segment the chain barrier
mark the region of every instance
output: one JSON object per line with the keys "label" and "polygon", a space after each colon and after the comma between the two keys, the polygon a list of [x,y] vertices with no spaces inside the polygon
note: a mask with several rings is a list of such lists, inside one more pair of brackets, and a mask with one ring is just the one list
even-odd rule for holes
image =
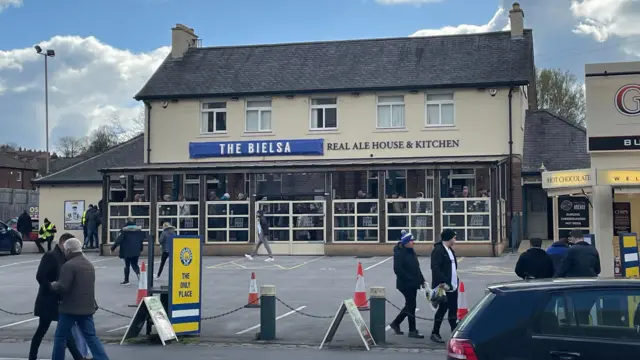
{"label": "chain barrier", "polygon": [[[408,316],[410,316],[416,319],[427,321],[435,321],[435,318],[426,318],[406,313],[404,313]],[[403,311],[403,308],[399,307],[394,304],[389,300],[385,298],[385,301],[393,307],[400,311]],[[457,314],[452,315],[448,314],[448,317],[443,318],[443,321],[447,320],[454,319],[458,322]]]}
{"label": "chain barrier", "polygon": [[111,310],[109,310],[99,306],[98,308],[103,311],[120,317],[127,318],[131,318],[132,315],[127,315],[121,314]]}
{"label": "chain barrier", "polygon": [[258,298],[242,306],[232,310],[216,315],[202,318],[201,321],[216,319],[235,313],[245,308],[246,306],[254,304],[259,302],[261,298],[262,297],[258,297]]}
{"label": "chain barrier", "polygon": [[330,316],[322,316],[309,314],[299,310],[287,304],[283,301],[280,298],[276,297],[276,300],[281,304],[290,310],[291,310],[298,314],[312,318],[321,319],[331,319],[335,317],[335,314]]}
{"label": "chain barrier", "polygon": [[0,308],[0,312],[3,313],[16,316],[22,316],[29,315],[33,314],[33,311],[21,313],[19,312],[14,312],[6,310]]}

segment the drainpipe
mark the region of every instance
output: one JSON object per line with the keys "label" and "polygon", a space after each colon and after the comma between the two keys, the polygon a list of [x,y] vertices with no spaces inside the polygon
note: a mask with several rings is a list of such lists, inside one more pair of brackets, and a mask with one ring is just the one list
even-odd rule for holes
{"label": "drainpipe", "polygon": [[513,178],[514,173],[513,170],[513,137],[512,100],[514,87],[510,87],[508,95],[508,108],[509,114],[508,113],[509,136],[509,157],[508,161],[509,165],[509,176],[508,180],[509,200],[508,204],[509,220],[509,241],[513,251],[515,246],[513,236],[513,195],[514,197]]}
{"label": "drainpipe", "polygon": [[151,130],[150,132],[151,112],[152,107],[150,103],[151,102],[145,102],[145,104],[147,112],[146,126],[147,146],[147,163],[150,164],[151,162],[150,155],[151,157]]}

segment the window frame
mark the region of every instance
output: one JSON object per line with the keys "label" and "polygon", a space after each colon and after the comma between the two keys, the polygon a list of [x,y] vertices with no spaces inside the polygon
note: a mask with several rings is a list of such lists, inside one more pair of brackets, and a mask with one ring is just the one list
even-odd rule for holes
{"label": "window frame", "polygon": [[[406,121],[406,107],[405,94],[397,94],[390,93],[386,94],[376,94],[376,130],[401,130],[407,128]],[[379,110],[380,106],[389,106],[391,113],[390,112],[391,119],[390,117],[391,122],[389,127],[384,127],[380,126],[379,119]],[[403,109],[403,126],[393,126],[393,110],[394,106],[399,106],[402,105]],[[381,103],[380,100],[381,97],[401,97],[403,98],[402,102],[387,102]]]}
{"label": "window frame", "polygon": [[[269,98],[253,98],[245,100],[245,133],[269,133],[273,132],[273,99]],[[248,111],[258,111],[258,130],[248,130]],[[262,129],[262,115],[264,111],[269,111],[271,115],[270,125],[270,129]],[[248,107],[249,102],[264,102],[267,101],[270,103],[270,107]]]}
{"label": "window frame", "polygon": [[[424,110],[425,112],[425,127],[428,128],[455,127],[456,125],[456,119],[455,98],[456,100],[455,92],[442,91],[438,92],[426,92],[424,100],[425,100]],[[453,105],[453,124],[442,124],[442,105]],[[430,105],[438,105],[439,111],[439,116],[437,124],[429,124],[429,117],[428,106]],[[451,95],[453,99],[449,100],[441,100],[429,101],[428,98],[429,95]]]}
{"label": "window frame", "polygon": [[[223,134],[227,134],[227,130],[222,131],[217,129],[216,119],[217,113],[225,113],[225,128],[227,128],[228,122],[228,114],[227,101],[220,101],[212,100],[210,101],[201,101],[200,106],[200,134],[202,135]],[[205,131],[205,122],[202,116],[206,113],[213,113],[213,131]],[[209,104],[214,103],[224,104],[225,108],[221,108],[205,109],[204,106],[205,104]]]}
{"label": "window frame", "polygon": [[[339,126],[339,118],[338,101],[338,97],[326,96],[318,96],[309,98],[309,131],[333,131],[338,130]],[[335,127],[326,127],[326,116],[325,109],[336,109],[336,123]],[[320,108],[323,112],[323,123],[324,127],[314,127],[313,110],[320,110]],[[331,104],[315,105],[313,103],[314,100],[322,100],[324,99],[335,99],[335,104]]]}

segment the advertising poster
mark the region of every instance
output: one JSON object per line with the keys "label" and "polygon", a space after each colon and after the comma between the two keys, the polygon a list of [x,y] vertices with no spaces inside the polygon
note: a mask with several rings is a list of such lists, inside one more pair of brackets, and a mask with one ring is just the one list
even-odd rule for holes
{"label": "advertising poster", "polygon": [[631,232],[631,217],[630,215],[631,207],[629,202],[613,202],[613,217],[614,235],[618,236],[622,233],[627,233]]}
{"label": "advertising poster", "polygon": [[71,200],[64,202],[64,230],[82,230],[82,215],[85,210],[85,204],[84,200]]}
{"label": "advertising poster", "polygon": [[563,228],[575,229],[576,228],[589,228],[589,210],[588,199],[583,197],[560,196],[558,199],[558,214],[559,218],[558,227]]}
{"label": "advertising poster", "polygon": [[194,335],[199,334],[201,329],[200,325],[201,319],[201,296],[202,290],[201,286],[202,264],[202,238],[198,236],[183,236],[179,235],[171,238],[169,265],[170,263],[169,286],[169,313],[172,326],[176,334],[181,335],[189,334]]}

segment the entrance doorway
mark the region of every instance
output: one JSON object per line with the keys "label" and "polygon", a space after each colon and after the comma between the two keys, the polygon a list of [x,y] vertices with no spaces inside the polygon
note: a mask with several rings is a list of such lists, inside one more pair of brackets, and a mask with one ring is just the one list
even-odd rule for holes
{"label": "entrance doorway", "polygon": [[[269,224],[270,230],[270,244],[274,255],[324,255],[324,247],[326,236],[326,200],[267,200],[256,202],[256,208],[262,210]],[[258,253],[266,254],[265,248],[261,247]]]}

